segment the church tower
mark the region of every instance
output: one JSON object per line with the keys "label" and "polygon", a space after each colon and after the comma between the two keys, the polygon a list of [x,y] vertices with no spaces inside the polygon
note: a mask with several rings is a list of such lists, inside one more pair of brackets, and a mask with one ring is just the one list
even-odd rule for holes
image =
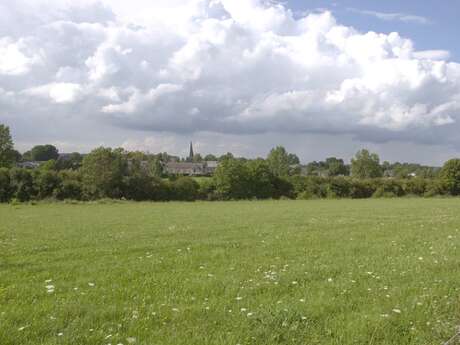
{"label": "church tower", "polygon": [[189,158],[188,156],[189,161],[193,161],[194,156],[193,145],[191,141],[190,144],[190,149]]}

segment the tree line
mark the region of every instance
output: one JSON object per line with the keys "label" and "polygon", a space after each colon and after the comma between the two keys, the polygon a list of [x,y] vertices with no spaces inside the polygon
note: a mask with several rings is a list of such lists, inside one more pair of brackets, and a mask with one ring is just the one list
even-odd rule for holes
{"label": "tree line", "polygon": [[[353,198],[455,195],[460,195],[460,159],[453,159],[445,163],[442,169],[412,164],[380,162],[379,156],[366,150],[359,151],[347,166],[342,159],[331,157],[322,162],[313,162],[302,168],[296,154],[289,153],[282,147],[276,147],[264,158],[253,159],[237,158],[230,153],[220,157],[208,156],[221,162],[212,178],[196,178],[181,176],[168,176],[164,168],[164,163],[174,158],[166,153],[153,155],[140,152],[129,152],[124,150],[100,147],[85,155],[75,153],[61,157],[53,145],[39,145],[22,155],[15,150],[8,126],[0,125],[0,202],[40,200],[48,199],[65,200],[96,200],[105,198],[144,201],[163,201],[226,200],[283,198],[298,199],[329,198]],[[45,161],[36,170],[17,167],[16,162],[28,159]]]}

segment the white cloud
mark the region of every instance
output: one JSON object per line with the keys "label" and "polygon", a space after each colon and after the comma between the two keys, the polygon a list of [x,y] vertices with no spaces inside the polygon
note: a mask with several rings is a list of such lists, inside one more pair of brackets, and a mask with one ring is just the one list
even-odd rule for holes
{"label": "white cloud", "polygon": [[421,16],[414,15],[402,13],[390,13],[374,11],[366,10],[362,10],[354,8],[348,8],[349,11],[355,12],[361,14],[375,17],[382,20],[389,21],[399,21],[408,23],[425,24],[429,24],[432,22],[428,18]]}
{"label": "white cloud", "polygon": [[[255,0],[137,0],[71,1],[20,0],[6,7],[0,0],[0,10],[8,11],[8,25],[0,24],[4,37],[0,37],[0,87],[8,97],[8,108],[4,97],[0,99],[0,119],[17,117],[17,122],[31,112],[36,122],[58,111],[64,119],[77,119],[86,126],[113,126],[126,133],[133,130],[176,133],[222,133],[233,135],[277,132],[287,136],[293,133],[333,133],[347,135],[363,140],[399,140],[423,143],[432,138],[427,132],[440,134],[439,141],[460,147],[460,138],[455,134],[460,116],[460,65],[449,61],[449,53],[445,51],[416,51],[412,41],[396,33],[385,34],[372,32],[364,33],[338,23],[330,12],[305,14],[299,18],[283,5]],[[390,14],[396,20],[414,20],[399,14]],[[54,122],[65,134],[67,122]]]}
{"label": "white cloud", "polygon": [[105,113],[117,113],[132,114],[140,111],[144,111],[148,107],[156,107],[156,102],[166,95],[175,93],[181,90],[183,88],[181,86],[172,84],[161,84],[155,88],[150,90],[146,93],[142,93],[137,89],[132,90],[132,94],[126,102],[118,104],[110,104],[103,107],[102,111]]}
{"label": "white cloud", "polygon": [[418,51],[414,52],[414,57],[418,59],[435,60],[448,60],[450,57],[450,52],[445,50],[427,50],[423,51]]}
{"label": "white cloud", "polygon": [[23,50],[26,46],[26,42],[22,39],[15,42],[12,38],[8,37],[0,37],[0,75],[8,75],[13,76],[22,75],[28,73],[32,67],[34,65],[40,62],[40,57],[37,55],[27,55]]}
{"label": "white cloud", "polygon": [[83,88],[81,85],[73,83],[52,83],[25,90],[24,94],[48,98],[53,102],[59,104],[69,104],[74,103],[80,99],[83,95]]}

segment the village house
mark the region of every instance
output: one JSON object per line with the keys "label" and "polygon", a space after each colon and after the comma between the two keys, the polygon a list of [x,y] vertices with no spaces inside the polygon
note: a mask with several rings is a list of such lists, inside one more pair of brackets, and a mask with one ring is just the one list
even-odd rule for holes
{"label": "village house", "polygon": [[168,174],[174,175],[197,176],[208,176],[213,175],[218,166],[218,161],[213,161],[193,162],[194,154],[193,148],[193,144],[191,142],[190,147],[190,152],[186,162],[170,162],[166,163],[165,167]]}
{"label": "village house", "polygon": [[168,174],[175,175],[200,176],[207,176],[212,175],[217,167],[217,162],[196,162],[198,163],[190,162],[167,162],[166,165],[166,171]]}

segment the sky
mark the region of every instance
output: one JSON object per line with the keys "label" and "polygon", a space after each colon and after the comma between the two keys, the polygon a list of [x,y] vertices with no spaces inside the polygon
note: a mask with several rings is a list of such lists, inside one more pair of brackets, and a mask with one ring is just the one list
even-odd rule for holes
{"label": "sky", "polygon": [[228,152],[249,157],[265,156],[272,147],[282,145],[306,162],[333,156],[349,159],[362,147],[379,154],[382,160],[417,162],[438,166],[448,159],[460,156],[460,47],[457,39],[460,32],[455,16],[460,12],[460,1],[382,1],[344,0],[340,1],[296,0],[285,1],[251,0],[18,0],[0,0],[0,122],[10,126],[17,149],[24,151],[37,144],[55,144],[61,152],[87,152],[98,146],[122,147],[126,149],[187,155],[189,141],[193,141],[196,152],[220,154]]}

